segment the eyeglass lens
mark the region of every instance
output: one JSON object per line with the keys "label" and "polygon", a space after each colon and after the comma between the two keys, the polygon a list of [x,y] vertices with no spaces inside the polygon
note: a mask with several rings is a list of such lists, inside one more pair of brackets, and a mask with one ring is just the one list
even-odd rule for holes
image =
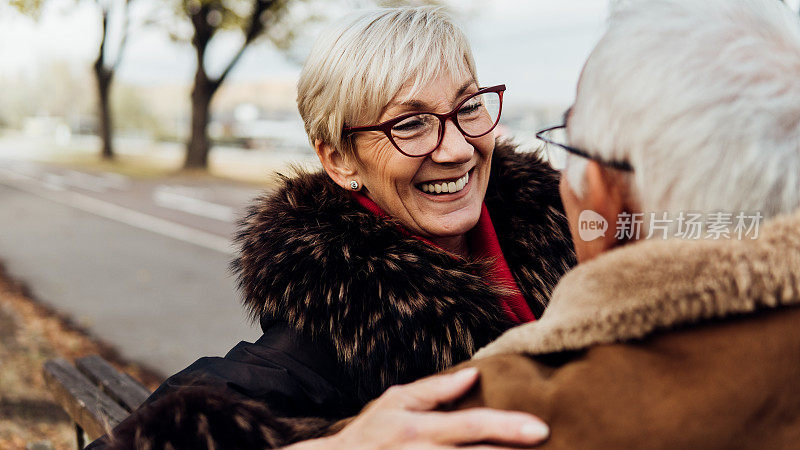
{"label": "eyeglass lens", "polygon": [[[567,151],[558,145],[550,143],[544,143],[544,148],[546,155],[548,161],[553,168],[560,171],[566,169]],[[552,141],[561,143],[565,142],[566,134],[564,128],[559,128],[557,129],[551,130],[544,134],[544,137]]]}
{"label": "eyeglass lens", "polygon": [[[397,146],[405,153],[411,155],[424,155],[433,151],[439,141],[440,125],[440,119],[433,114],[421,113],[410,117],[394,125],[391,129],[392,138]],[[501,98],[499,93],[491,92],[472,96],[461,105],[454,118],[463,133],[469,137],[478,137],[489,132],[498,123],[501,106]]]}

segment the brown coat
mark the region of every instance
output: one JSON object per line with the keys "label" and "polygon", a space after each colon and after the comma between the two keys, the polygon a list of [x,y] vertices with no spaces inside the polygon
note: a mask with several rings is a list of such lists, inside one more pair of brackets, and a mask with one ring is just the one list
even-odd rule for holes
{"label": "brown coat", "polygon": [[800,212],[764,224],[757,240],[705,241],[652,241],[636,243],[604,254],[567,274],[555,290],[551,303],[540,321],[513,329],[479,352],[469,364],[481,369],[481,384],[459,407],[480,405],[535,413],[551,426],[551,436],[545,448],[800,448]]}

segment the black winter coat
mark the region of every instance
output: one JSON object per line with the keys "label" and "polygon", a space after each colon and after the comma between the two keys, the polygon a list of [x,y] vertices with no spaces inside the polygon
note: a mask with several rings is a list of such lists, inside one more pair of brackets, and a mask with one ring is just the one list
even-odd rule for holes
{"label": "black winter coat", "polygon": [[[223,443],[223,448],[258,446],[273,447],[324,433],[331,422],[353,414],[393,384],[408,382],[438,372],[464,360],[511,326],[498,304],[499,289],[482,277],[487,261],[463,261],[402,233],[396,223],[364,210],[323,172],[283,177],[280,189],[256,200],[243,220],[236,239],[241,251],[232,264],[246,306],[261,323],[264,334],[256,343],[241,342],[223,358],[203,358],[167,380],[140,409],[114,431],[121,449],[135,438],[161,448],[170,439],[186,446],[207,445],[206,434]],[[516,153],[512,146],[499,141],[494,153],[486,203],[507,263],[525,299],[537,317],[541,314],[557,281],[576,262],[559,194],[557,173],[533,153]],[[247,432],[254,420],[262,425]]]}

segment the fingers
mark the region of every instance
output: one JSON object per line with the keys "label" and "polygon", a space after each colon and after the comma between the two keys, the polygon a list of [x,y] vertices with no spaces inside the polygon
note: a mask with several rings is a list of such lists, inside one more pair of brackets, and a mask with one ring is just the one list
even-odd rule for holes
{"label": "fingers", "polygon": [[421,444],[415,443],[401,447],[402,450],[453,450],[458,449],[481,450],[508,450],[510,447],[504,447],[488,445],[468,446],[460,446],[456,447],[447,445]]}
{"label": "fingers", "polygon": [[[504,447],[487,445],[481,445],[477,446],[460,446],[456,448],[466,448],[472,450],[508,450],[508,447]],[[449,447],[445,447],[443,448],[447,448]]]}
{"label": "fingers", "polygon": [[458,449],[481,450],[508,450],[508,447],[503,447],[487,445],[471,446],[460,446],[456,447],[449,445],[444,445],[424,443],[425,444],[416,443],[399,446],[396,450],[454,450]]}
{"label": "fingers", "polygon": [[[341,443],[347,443],[341,447],[356,448],[357,444],[380,443],[387,448],[423,448],[440,449],[479,443],[490,443],[495,445],[532,446],[546,440],[550,430],[541,420],[529,414],[480,408],[451,412],[431,412],[437,405],[458,399],[472,387],[478,378],[478,370],[471,368],[449,374],[429,377],[407,385],[392,387],[376,400],[347,426],[335,436]],[[479,448],[494,448],[489,445]]]}
{"label": "fingers", "polygon": [[445,445],[452,445],[482,442],[490,442],[498,444],[531,446],[543,441],[549,436],[549,428],[540,419],[525,413],[494,410],[487,408],[476,408],[467,410],[452,412],[433,412],[421,414],[415,419],[415,428],[420,437],[429,438],[434,442]]}
{"label": "fingers", "polygon": [[474,384],[478,378],[478,370],[474,368],[468,368],[450,374],[431,376],[406,385],[392,387],[385,393],[389,401],[399,407],[410,411],[428,411],[443,403],[455,400],[465,394]]}

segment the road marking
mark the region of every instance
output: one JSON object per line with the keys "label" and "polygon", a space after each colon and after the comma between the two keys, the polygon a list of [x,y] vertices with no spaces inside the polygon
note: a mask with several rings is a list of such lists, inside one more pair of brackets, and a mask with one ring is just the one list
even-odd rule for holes
{"label": "road marking", "polygon": [[230,223],[234,221],[236,217],[233,208],[226,206],[210,202],[194,197],[184,195],[178,192],[186,189],[179,187],[175,188],[165,185],[159,185],[154,190],[152,197],[154,202],[159,206]]}
{"label": "road marking", "polygon": [[97,193],[103,193],[107,191],[108,187],[103,182],[102,178],[93,176],[85,173],[72,170],[66,170],[62,176],[65,184],[87,190]]}
{"label": "road marking", "polygon": [[47,187],[53,190],[62,190],[70,186],[98,193],[104,193],[110,189],[121,190],[129,190],[132,184],[129,177],[119,174],[105,172],[95,175],[84,172],[69,169],[43,168],[29,162],[19,161],[1,161],[7,163],[7,169],[13,172],[15,177],[22,176],[32,180],[41,182]]}
{"label": "road marking", "polygon": [[49,189],[53,191],[65,191],[66,189],[64,186],[64,181],[63,177],[55,174],[49,173],[44,173],[41,181],[35,178],[29,179],[34,182],[39,181],[43,184],[42,185]]}
{"label": "road marking", "polygon": [[99,176],[74,170],[67,170],[64,175],[65,184],[99,193],[107,192],[109,189],[124,190],[129,189],[131,184],[130,180],[124,176],[105,172]]}
{"label": "road marking", "polygon": [[128,176],[123,175],[111,172],[102,172],[102,177],[107,185],[113,188],[120,190],[127,190],[132,186],[132,182]]}
{"label": "road marking", "polygon": [[41,175],[42,171],[38,166],[32,163],[25,161],[13,161],[5,160],[3,161],[11,166],[17,174],[22,174],[31,178],[35,178]]}
{"label": "road marking", "polygon": [[0,179],[0,183],[37,196],[109,219],[175,239],[227,254],[233,254],[232,244],[229,239],[162,219],[143,213],[72,191],[54,192],[36,188],[19,181],[26,178],[41,184],[41,181],[14,172],[4,168],[0,168],[0,173],[7,176],[6,180]]}

